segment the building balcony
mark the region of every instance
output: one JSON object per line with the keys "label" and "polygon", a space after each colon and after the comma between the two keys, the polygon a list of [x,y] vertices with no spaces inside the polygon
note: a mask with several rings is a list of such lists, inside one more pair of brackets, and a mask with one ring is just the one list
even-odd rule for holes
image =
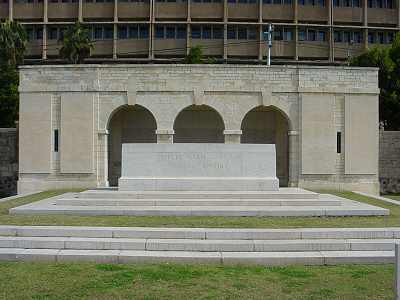
{"label": "building balcony", "polygon": [[186,20],[187,18],[187,13],[188,9],[187,7],[187,3],[178,2],[156,2],[155,5],[155,18],[158,19],[165,19]]}
{"label": "building balcony", "polygon": [[354,7],[335,7],[333,10],[333,22],[336,23],[357,23],[362,24],[363,22],[363,10],[362,8]]}
{"label": "building balcony", "polygon": [[148,2],[119,2],[118,5],[118,16],[119,20],[127,20],[131,19],[140,20],[138,19],[144,20],[148,20],[150,15],[150,6]]}
{"label": "building balcony", "polygon": [[294,10],[292,5],[280,5],[268,4],[264,4],[262,8],[262,14],[263,20],[288,21],[290,21],[294,19]]}
{"label": "building balcony", "polygon": [[56,40],[48,40],[47,43],[47,56],[50,57],[55,57],[59,56],[59,52],[62,46],[62,44]]}
{"label": "building balcony", "polygon": [[228,56],[231,57],[236,57],[240,56],[245,57],[258,57],[259,49],[259,45],[258,41],[254,40],[235,40],[237,39],[232,40],[228,39]]}
{"label": "building balcony", "polygon": [[333,50],[335,59],[347,59],[351,57],[357,56],[361,54],[365,51],[364,45],[362,44],[356,44],[350,45],[347,43],[341,43],[335,42]]}
{"label": "building balcony", "polygon": [[5,19],[9,17],[9,11],[8,4],[6,3],[0,3],[0,19]]}
{"label": "building balcony", "polygon": [[113,53],[113,40],[109,39],[111,40],[95,40],[94,42],[94,46],[91,52],[91,56],[96,57],[112,57]]}
{"label": "building balcony", "polygon": [[[291,58],[295,56],[295,42],[293,41],[278,41],[274,40],[272,45],[271,54],[272,57],[284,57]],[[262,53],[264,57],[267,55],[267,47],[265,43],[263,43],[262,46]]]}
{"label": "building balcony", "polygon": [[114,3],[83,3],[83,18],[86,19],[106,19],[113,20],[114,18]]}
{"label": "building balcony", "polygon": [[384,24],[396,25],[398,21],[397,10],[395,9],[370,8],[368,8],[368,9],[367,16],[368,20],[368,24],[376,24],[380,26]]}
{"label": "building balcony", "polygon": [[154,55],[157,57],[171,57],[182,56],[182,57],[186,55],[186,48],[187,46],[186,39],[155,39],[154,42]]}
{"label": "building balcony", "polygon": [[149,55],[149,40],[147,39],[122,39],[117,41],[117,56],[120,57],[148,57]]}
{"label": "building balcony", "polygon": [[43,11],[44,13],[43,3],[18,3],[14,2],[13,13],[13,15],[14,19],[19,20],[43,20]]}
{"label": "building balcony", "polygon": [[192,39],[192,46],[201,46],[203,51],[203,54],[207,56],[217,56],[222,57],[224,53],[224,50],[223,39]]}
{"label": "building balcony", "polygon": [[301,59],[302,58],[308,59],[306,58],[316,59],[320,58],[321,59],[325,59],[329,58],[329,46],[328,42],[324,42],[304,41],[300,41],[298,45],[298,55]]}
{"label": "building balcony", "polygon": [[26,57],[30,57],[41,58],[42,56],[43,45],[42,47],[43,41],[41,40],[32,40],[27,42],[26,47],[25,55]]}
{"label": "building balcony", "polygon": [[259,16],[259,4],[256,3],[252,4],[232,3],[228,3],[228,19],[231,20],[258,20]]}
{"label": "building balcony", "polygon": [[78,3],[65,3],[61,2],[57,3],[49,2],[48,5],[48,19],[51,20],[62,20],[66,19],[71,20],[77,19],[79,14],[79,7]]}
{"label": "building balcony", "polygon": [[328,23],[328,16],[329,18],[328,12],[328,8],[326,7],[310,6],[299,5],[298,8],[298,20],[302,22],[315,22]]}
{"label": "building balcony", "polygon": [[224,12],[223,3],[196,3],[192,2],[191,5],[191,17],[192,19],[205,20],[211,20],[209,19],[218,20],[222,20],[224,16]]}

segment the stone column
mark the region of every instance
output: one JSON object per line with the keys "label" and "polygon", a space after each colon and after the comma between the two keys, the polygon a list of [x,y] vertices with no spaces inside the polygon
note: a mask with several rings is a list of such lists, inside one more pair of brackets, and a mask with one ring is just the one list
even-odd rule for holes
{"label": "stone column", "polygon": [[225,144],[240,144],[241,134],[242,136],[242,130],[224,130]]}
{"label": "stone column", "polygon": [[[105,187],[109,187],[108,174],[108,150],[109,130],[105,130],[98,133],[99,147],[99,151],[98,162],[99,182],[100,186]],[[103,166],[100,165],[103,164]]]}
{"label": "stone column", "polygon": [[172,129],[157,129],[156,131],[157,139],[157,143],[159,143],[172,144],[173,142],[174,130]]}
{"label": "stone column", "polygon": [[288,131],[289,163],[289,179],[288,186],[298,186],[299,168],[299,132],[297,131]]}
{"label": "stone column", "polygon": [[80,23],[83,22],[83,0],[79,0],[78,5],[78,20]]}

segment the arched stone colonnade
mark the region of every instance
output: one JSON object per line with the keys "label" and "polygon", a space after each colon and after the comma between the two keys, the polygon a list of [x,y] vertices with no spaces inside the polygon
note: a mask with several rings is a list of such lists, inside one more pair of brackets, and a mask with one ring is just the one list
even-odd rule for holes
{"label": "arched stone colonnade", "polygon": [[[155,97],[160,95],[146,95],[146,100],[135,103],[118,105],[118,101],[107,102],[112,105],[100,106],[99,126],[104,128],[104,140],[103,144],[107,153],[105,156],[104,185],[116,185],[120,172],[121,161],[120,156],[121,143],[128,143],[142,142],[151,143],[191,143],[272,143],[277,145],[277,174],[282,186],[297,186],[297,169],[292,166],[297,159],[295,149],[298,145],[297,132],[297,116],[296,111],[292,111],[288,101],[275,101],[275,103],[261,103],[256,96],[244,94],[235,96],[236,101],[232,101],[225,95],[194,104],[183,95],[177,94],[167,96],[171,101],[160,101]],[[237,102],[238,97],[243,98]]]}

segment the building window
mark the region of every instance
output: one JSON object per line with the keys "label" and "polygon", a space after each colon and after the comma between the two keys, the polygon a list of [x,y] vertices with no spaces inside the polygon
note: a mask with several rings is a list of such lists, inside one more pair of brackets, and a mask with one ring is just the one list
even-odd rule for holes
{"label": "building window", "polygon": [[246,40],[247,38],[247,28],[245,27],[240,26],[239,28],[238,26],[237,35],[239,40]]}
{"label": "building window", "polygon": [[156,26],[155,31],[155,38],[159,39],[163,39],[164,37],[164,26]]}
{"label": "building window", "polygon": [[58,28],[56,27],[51,27],[48,32],[48,39],[51,40],[57,40],[58,38]]}
{"label": "building window", "polygon": [[202,29],[202,38],[205,39],[211,39],[212,37],[212,31],[211,26],[203,26]]}
{"label": "building window", "polygon": [[318,31],[318,40],[321,41],[325,42],[326,40],[326,32],[324,31]]}
{"label": "building window", "polygon": [[362,36],[361,32],[357,31],[356,31],[354,32],[353,33],[353,42],[356,43],[361,43],[362,41]]}
{"label": "building window", "polygon": [[274,37],[274,40],[281,41],[283,40],[283,31],[281,29],[277,29],[276,30],[275,29],[273,33]]}
{"label": "building window", "polygon": [[389,44],[393,43],[394,39],[394,33],[392,32],[388,32],[387,37],[387,41]]}
{"label": "building window", "polygon": [[54,131],[54,152],[58,152],[59,150],[59,131],[60,130],[56,129]]}
{"label": "building window", "polygon": [[341,152],[341,132],[337,132],[337,153],[340,154]]}
{"label": "building window", "polygon": [[175,39],[175,30],[176,32],[175,26],[167,26],[166,29],[166,38],[169,39]]}
{"label": "building window", "polygon": [[149,29],[147,25],[140,25],[139,28],[139,38],[142,39],[148,39],[149,35]]}
{"label": "building window", "polygon": [[177,39],[186,39],[187,37],[186,27],[182,26],[178,26],[177,29]]}
{"label": "building window", "polygon": [[136,25],[131,25],[129,26],[128,27],[128,37],[131,39],[137,39],[139,37],[138,30],[138,26]]}
{"label": "building window", "polygon": [[199,26],[192,26],[191,35],[192,38],[195,39],[200,39],[201,37],[201,27]]}
{"label": "building window", "polygon": [[230,39],[236,39],[236,27],[234,26],[228,26],[227,33],[227,38]]}
{"label": "building window", "polygon": [[306,32],[303,30],[299,30],[298,33],[298,37],[299,41],[305,41],[306,39]]}
{"label": "building window", "polygon": [[370,44],[374,44],[375,42],[375,38],[373,33],[368,33],[368,43]]}
{"label": "building window", "polygon": [[220,26],[213,26],[213,39],[223,39],[223,28]]}

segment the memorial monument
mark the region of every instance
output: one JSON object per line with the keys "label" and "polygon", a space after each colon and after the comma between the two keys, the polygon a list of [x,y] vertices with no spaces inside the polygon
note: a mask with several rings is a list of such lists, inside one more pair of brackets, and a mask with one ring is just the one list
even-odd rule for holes
{"label": "memorial monument", "polygon": [[133,143],[122,145],[122,175],[119,181],[119,191],[126,191],[249,191],[277,191],[279,187],[279,181],[276,175],[276,160],[275,145],[269,144],[214,144],[210,143],[148,144]]}

